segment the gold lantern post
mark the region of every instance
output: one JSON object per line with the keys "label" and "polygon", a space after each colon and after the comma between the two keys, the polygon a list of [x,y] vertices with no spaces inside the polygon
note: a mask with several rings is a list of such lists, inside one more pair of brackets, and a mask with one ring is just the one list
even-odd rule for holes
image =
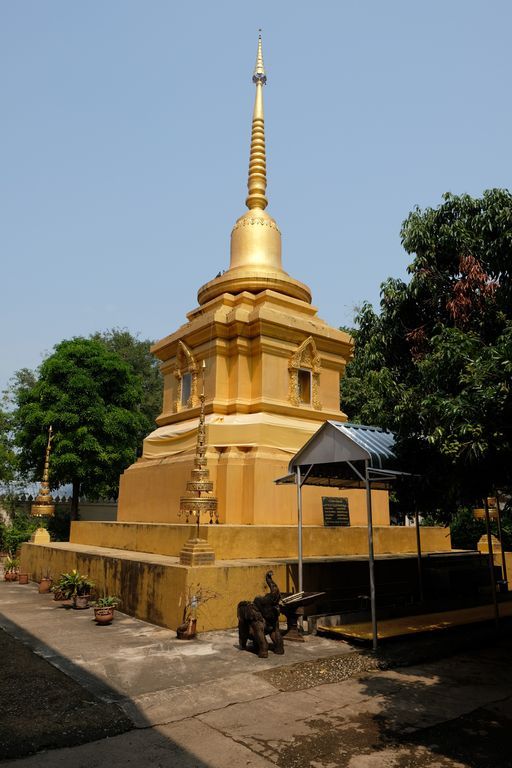
{"label": "gold lantern post", "polygon": [[[51,444],[54,436],[51,425],[48,432],[48,440],[45,455],[45,460],[42,480],[40,486],[39,492],[34,502],[31,507],[31,516],[42,519],[52,517],[55,513],[55,504],[50,492],[49,481],[49,465],[51,449]],[[39,544],[46,544],[50,542],[50,536],[47,529],[41,524],[32,535],[31,539],[32,543]]]}
{"label": "gold lantern post", "polygon": [[218,500],[213,494],[213,483],[210,479],[206,456],[205,415],[205,395],[204,380],[206,363],[203,359],[202,368],[202,389],[200,397],[200,411],[194,467],[191,472],[191,478],[187,483],[186,493],[180,499],[180,516],[185,516],[187,523],[191,517],[195,517],[196,527],[196,537],[188,540],[180,553],[180,564],[187,565],[208,565],[215,562],[215,556],[214,552],[206,540],[200,538],[200,520],[201,514],[209,514],[211,523],[218,523]]}

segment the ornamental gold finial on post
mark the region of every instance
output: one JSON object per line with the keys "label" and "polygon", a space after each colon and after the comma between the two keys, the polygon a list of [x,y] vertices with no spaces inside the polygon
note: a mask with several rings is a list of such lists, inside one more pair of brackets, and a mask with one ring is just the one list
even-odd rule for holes
{"label": "ornamental gold finial on post", "polygon": [[50,491],[49,484],[49,467],[51,448],[51,444],[54,436],[51,425],[48,431],[48,440],[46,448],[42,482],[41,481],[39,492],[34,502],[31,507],[31,515],[37,517],[49,517],[54,515],[55,507]]}
{"label": "ornamental gold finial on post", "polygon": [[[52,517],[55,513],[55,504],[50,492],[49,481],[49,468],[51,448],[51,444],[54,436],[51,425],[48,431],[48,439],[46,448],[42,482],[41,481],[39,492],[34,502],[31,506],[31,516],[41,518],[47,518]],[[45,544],[50,542],[50,537],[48,531],[41,525],[32,535],[31,539],[32,543],[41,544]]]}
{"label": "ornamental gold finial on post", "polygon": [[179,514],[185,516],[188,523],[190,516],[195,517],[196,527],[196,538],[188,541],[180,553],[180,563],[184,565],[206,565],[215,562],[215,556],[213,551],[206,540],[199,539],[201,513],[209,513],[211,523],[218,523],[218,500],[213,494],[213,482],[209,478],[209,471],[207,467],[206,450],[205,409],[205,370],[206,364],[203,359],[202,368],[202,389],[200,397],[200,410],[194,466],[191,472],[191,478],[187,483],[186,493],[180,498],[180,505]]}

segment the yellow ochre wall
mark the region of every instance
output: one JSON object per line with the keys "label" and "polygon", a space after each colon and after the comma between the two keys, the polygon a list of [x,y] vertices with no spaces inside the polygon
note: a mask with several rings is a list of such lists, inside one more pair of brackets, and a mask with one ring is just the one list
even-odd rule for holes
{"label": "yellow ochre wall", "polygon": [[[122,596],[122,611],[141,619],[174,629],[182,622],[184,603],[189,590],[193,593],[200,587],[215,592],[218,596],[199,610],[198,631],[229,628],[236,625],[236,605],[241,600],[265,593],[265,574],[270,566],[283,593],[297,590],[296,576],[297,529],[292,527],[260,526],[211,526],[201,531],[217,551],[218,561],[213,566],[190,567],[180,565],[177,557],[170,556],[168,552],[177,552],[193,531],[193,526],[79,522],[72,524],[71,542],[57,542],[46,545],[22,544],[21,567],[36,582],[49,571],[55,580],[63,572],[76,568],[94,581],[97,592]],[[306,557],[340,554],[367,554],[367,528],[304,529],[304,546]],[[416,540],[414,528],[383,526],[374,530],[376,554],[415,553]],[[449,529],[421,528],[423,552],[450,551]],[[231,555],[233,560],[221,560],[218,553]],[[290,556],[290,562],[278,561]]]}
{"label": "yellow ochre wall", "polygon": [[[60,573],[76,568],[92,580],[98,593],[122,596],[122,612],[149,622],[174,629],[183,621],[183,612],[188,593],[194,594],[199,589],[215,592],[217,596],[199,609],[198,631],[232,628],[237,624],[236,607],[238,602],[269,591],[264,578],[270,564],[217,564],[213,566],[185,567],[156,555],[146,556],[142,553],[121,553],[115,550],[80,549],[64,543],[45,546],[27,543],[22,546],[21,562],[23,570],[28,573],[31,580],[37,581],[49,571],[56,579]],[[283,592],[292,592],[296,590],[291,567],[284,564],[272,564],[273,575]]]}
{"label": "yellow ochre wall", "polygon": [[[177,557],[186,541],[195,535],[195,527],[190,525],[173,525],[152,523],[72,522],[70,542],[74,544],[141,552]],[[297,526],[257,526],[205,525],[200,528],[200,536],[208,541],[215,553],[217,560],[242,559],[288,558],[293,559],[297,557]],[[303,545],[304,557],[334,557],[348,555],[368,555],[368,531],[366,526],[326,528],[322,526],[311,526],[303,530]],[[394,526],[375,526],[374,531],[375,554],[406,553],[416,551],[416,532],[414,527]],[[450,529],[422,526],[421,531],[422,552],[451,551]]]}
{"label": "yellow ochre wall", "polygon": [[[293,525],[297,520],[297,498],[295,485],[278,486],[273,481],[287,473],[287,463],[275,459],[276,449],[247,449],[229,446],[209,460],[210,477],[214,480],[215,493],[219,501],[219,519],[222,524]],[[127,470],[121,478],[118,522],[186,522],[178,514],[180,496],[184,493],[193,463],[191,454],[176,457],[141,461]],[[367,518],[365,492],[360,490],[338,490],[305,486],[303,490],[303,521],[305,526],[323,524],[322,496],[348,497],[351,525],[365,525]],[[388,493],[384,491],[372,491],[373,517],[375,525],[389,525]]]}

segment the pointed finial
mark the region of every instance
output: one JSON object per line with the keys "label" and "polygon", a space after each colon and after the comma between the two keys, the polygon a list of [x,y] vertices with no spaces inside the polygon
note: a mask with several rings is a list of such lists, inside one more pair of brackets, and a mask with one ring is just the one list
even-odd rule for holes
{"label": "pointed finial", "polygon": [[264,66],[262,50],[262,44],[261,29],[259,29],[257,54],[256,63],[253,75],[253,82],[256,83],[259,81],[266,84],[266,76]]}
{"label": "pointed finial", "polygon": [[246,206],[250,209],[258,208],[264,211],[268,203],[266,196],[266,157],[264,123],[263,92],[263,86],[266,82],[266,76],[263,63],[261,29],[258,40],[258,49],[255,69],[252,79],[256,86],[255,100],[253,113],[248,182],[248,196],[246,200]]}

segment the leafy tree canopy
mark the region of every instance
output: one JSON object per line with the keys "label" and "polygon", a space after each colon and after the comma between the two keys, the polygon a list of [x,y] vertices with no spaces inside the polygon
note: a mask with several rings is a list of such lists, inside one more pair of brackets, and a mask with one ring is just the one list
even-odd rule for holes
{"label": "leafy tree canopy", "polygon": [[142,444],[142,440],[147,434],[155,429],[155,420],[161,411],[162,406],[163,378],[160,371],[159,362],[149,351],[152,343],[149,339],[142,340],[133,335],[126,329],[115,328],[107,331],[94,333],[91,338],[101,342],[110,350],[116,353],[129,365],[139,381],[141,389],[140,413],[143,418],[141,424],[141,430],[139,436],[139,443]]}
{"label": "leafy tree canopy", "polygon": [[20,450],[19,459],[22,470],[32,475],[33,479],[40,479],[48,430],[52,424],[55,435],[52,445],[51,474],[50,480],[53,486],[69,483],[73,484],[73,511],[76,516],[79,493],[95,496],[116,494],[120,473],[134,460],[137,442],[144,422],[139,410],[141,399],[141,383],[129,365],[97,339],[87,339],[79,337],[57,343],[53,353],[43,361],[32,384],[29,375],[18,377],[19,386],[14,388],[16,440]]}
{"label": "leafy tree canopy", "polygon": [[402,225],[401,238],[407,253],[414,254],[409,283],[389,278],[381,287],[380,313],[365,303],[356,315],[355,354],[342,383],[342,404],[350,419],[395,430],[402,459],[408,469],[421,473],[420,490],[422,506],[447,519],[456,504],[492,493],[493,487],[512,488],[512,399],[510,386],[512,369],[512,193],[496,189],[484,192],[482,199],[446,194],[439,208],[413,211]]}
{"label": "leafy tree canopy", "polygon": [[11,483],[15,480],[17,471],[17,458],[15,450],[12,431],[13,425],[13,418],[11,413],[4,403],[0,402],[0,485],[4,488],[9,487]]}

